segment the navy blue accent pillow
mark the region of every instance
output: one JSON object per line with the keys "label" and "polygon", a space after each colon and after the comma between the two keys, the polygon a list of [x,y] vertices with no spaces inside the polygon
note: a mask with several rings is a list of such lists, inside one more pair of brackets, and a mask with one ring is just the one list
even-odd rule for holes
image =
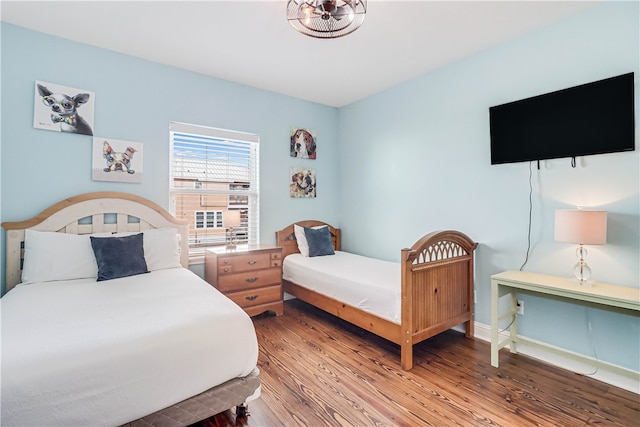
{"label": "navy blue accent pillow", "polygon": [[309,248],[309,257],[331,255],[335,254],[331,239],[331,235],[328,227],[324,227],[319,229],[315,229],[307,227],[304,227],[305,236],[306,236]]}
{"label": "navy blue accent pillow", "polygon": [[94,252],[98,267],[98,272],[97,281],[101,281],[130,276],[139,274],[148,273],[147,265],[144,257],[143,240],[143,233],[122,237],[111,237],[101,238],[90,236],[91,244]]}

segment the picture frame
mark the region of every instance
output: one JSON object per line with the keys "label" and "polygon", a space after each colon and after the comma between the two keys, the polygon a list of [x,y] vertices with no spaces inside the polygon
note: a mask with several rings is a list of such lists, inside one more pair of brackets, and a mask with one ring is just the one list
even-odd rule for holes
{"label": "picture frame", "polygon": [[137,142],[99,137],[93,137],[92,162],[92,180],[103,181],[135,183],[141,183],[143,178],[143,143]]}
{"label": "picture frame", "polygon": [[314,160],[316,159],[317,151],[317,142],[316,131],[302,128],[292,127],[290,129],[290,156],[293,157]]}
{"label": "picture frame", "polygon": [[290,167],[290,197],[295,198],[315,198],[317,189],[316,186],[316,170],[312,169],[296,167]]}
{"label": "picture frame", "polygon": [[34,92],[34,116],[33,127],[39,129],[76,134],[93,135],[95,103],[95,93],[87,90],[79,89],[48,82],[35,81]]}

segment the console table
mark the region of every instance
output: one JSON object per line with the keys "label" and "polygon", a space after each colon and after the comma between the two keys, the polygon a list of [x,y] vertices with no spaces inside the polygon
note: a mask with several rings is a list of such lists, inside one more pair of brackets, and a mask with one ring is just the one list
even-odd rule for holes
{"label": "console table", "polygon": [[[535,345],[542,345],[538,342],[517,335],[516,292],[553,296],[588,305],[592,304],[602,308],[607,308],[640,315],[640,289],[613,285],[595,282],[592,286],[581,286],[573,282],[567,277],[561,277],[518,271],[505,271],[491,277],[491,366],[499,367],[499,350],[509,344],[511,353],[517,353],[517,342],[525,342]],[[499,322],[507,318],[512,319],[509,336],[500,343]],[[509,311],[501,315],[499,311],[499,299],[506,294],[511,294],[511,303]],[[572,357],[583,362],[593,363],[592,359],[572,353],[566,352]],[[620,368],[621,373],[628,376],[637,377],[638,373],[624,368]]]}

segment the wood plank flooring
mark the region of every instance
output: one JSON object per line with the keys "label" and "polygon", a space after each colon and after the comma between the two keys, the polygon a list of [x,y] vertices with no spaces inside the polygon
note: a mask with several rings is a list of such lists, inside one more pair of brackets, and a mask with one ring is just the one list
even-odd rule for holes
{"label": "wood plank flooring", "polygon": [[462,333],[449,331],[414,346],[414,367],[410,372],[399,369],[400,350],[398,346],[297,300],[286,301],[284,315],[279,317],[263,315],[254,318],[260,349],[259,359],[262,381],[262,396],[249,404],[249,417],[236,420],[230,412],[219,418],[217,426],[240,425],[257,426],[561,426],[565,427],[595,425],[604,426],[640,426],[640,395],[616,388],[588,377],[553,367],[521,355],[512,355],[506,350],[501,351],[499,369],[490,366],[490,344],[480,340],[466,339]]}

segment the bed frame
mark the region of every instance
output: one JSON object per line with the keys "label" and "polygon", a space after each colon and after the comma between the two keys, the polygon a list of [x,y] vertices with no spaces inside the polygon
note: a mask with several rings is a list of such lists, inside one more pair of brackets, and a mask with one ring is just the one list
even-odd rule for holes
{"label": "bed frame", "polygon": [[[401,352],[401,369],[410,370],[413,365],[413,345],[462,323],[465,323],[465,333],[468,338],[473,338],[474,276],[474,251],[477,246],[469,237],[458,231],[449,230],[432,232],[421,238],[410,248],[401,250],[401,324],[397,324],[344,303],[310,290],[298,284],[283,280],[284,291],[312,305],[399,345]],[[292,224],[276,232],[277,245],[283,247],[283,258],[290,254],[299,252]],[[323,222],[314,220],[296,222],[297,225],[309,227],[327,225],[330,231],[334,248],[339,251],[341,247],[341,230]]]}
{"label": "bed frame", "polygon": [[[180,237],[180,262],[183,267],[189,268],[188,243],[188,222],[177,219],[159,205],[142,197],[122,192],[94,192],[71,197],[53,205],[31,219],[19,222],[2,222],[2,226],[6,231],[6,288],[7,292],[20,282],[24,248],[25,229],[76,234],[84,234],[108,232],[134,232],[166,227],[176,228]],[[235,406],[238,416],[244,413],[246,399],[254,394],[260,386],[259,370],[257,368],[244,378],[235,378],[167,408],[126,424],[128,426],[185,426],[213,416]]]}

